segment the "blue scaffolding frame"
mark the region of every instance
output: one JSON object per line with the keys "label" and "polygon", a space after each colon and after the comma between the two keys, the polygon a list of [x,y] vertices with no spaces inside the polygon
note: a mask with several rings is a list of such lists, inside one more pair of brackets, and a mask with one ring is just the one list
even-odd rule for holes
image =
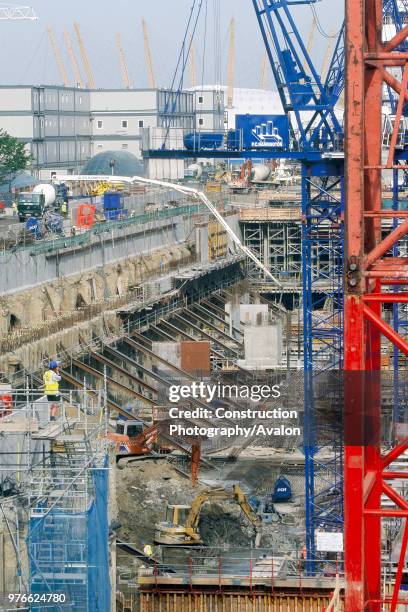
{"label": "blue scaffolding frame", "polygon": [[[407,375],[401,371],[401,364],[406,369],[408,365],[407,358],[394,346],[393,355],[393,369],[394,373],[393,386],[393,414],[395,423],[406,423],[408,418],[408,382]],[[383,15],[384,23],[392,23],[396,31],[403,29],[408,20],[408,0],[384,0],[383,9]],[[403,336],[408,336],[408,310],[406,304],[393,304],[393,325],[395,330]],[[405,209],[403,202],[407,202],[407,198],[401,199],[399,188],[399,173],[403,171],[405,179],[403,183],[407,183],[408,174],[405,170],[398,171],[395,167],[392,172],[392,209],[396,211]],[[387,84],[388,98],[392,114],[396,114],[397,102],[397,95]],[[406,256],[407,248],[401,253],[401,241],[393,246],[393,257]],[[408,48],[406,39],[400,46],[405,52]],[[394,228],[398,226],[398,221],[395,217],[393,224]],[[393,162],[398,165],[398,158]]]}
{"label": "blue scaffolding frame", "polygon": [[[343,518],[343,456],[341,419],[331,414],[319,414],[316,404],[322,399],[320,389],[323,388],[323,397],[335,404],[332,409],[341,405],[340,376],[330,379],[330,373],[339,373],[342,365],[343,305],[343,256],[344,234],[343,220],[344,202],[344,166],[342,161],[323,161],[316,164],[304,163],[302,169],[302,240],[304,359],[304,443],[305,465],[306,521],[306,544],[309,573],[314,572],[314,561],[318,556],[316,548],[316,530],[337,531],[342,530]],[[318,458],[327,448],[331,458]],[[318,477],[320,487],[315,486]]]}

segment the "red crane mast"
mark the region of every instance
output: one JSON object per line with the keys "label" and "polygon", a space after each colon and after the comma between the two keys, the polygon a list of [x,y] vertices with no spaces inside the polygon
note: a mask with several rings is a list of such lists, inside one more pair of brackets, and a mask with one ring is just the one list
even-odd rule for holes
{"label": "red crane mast", "polygon": [[[408,283],[407,259],[389,255],[390,251],[408,232],[407,218],[400,212],[393,213],[401,224],[384,238],[381,227],[382,219],[393,215],[382,210],[382,171],[387,168],[407,169],[406,163],[397,163],[395,149],[403,106],[408,99],[408,54],[397,48],[408,37],[408,26],[396,34],[392,40],[382,43],[383,0],[346,0],[346,201],[345,224],[346,239],[344,360],[345,376],[345,551],[346,577],[346,610],[380,612],[387,601],[391,612],[397,609],[399,592],[408,540],[408,503],[393,487],[396,478],[407,478],[408,474],[399,474],[393,470],[393,464],[408,448],[408,440],[395,433],[393,448],[384,454],[381,450],[381,341],[384,336],[408,356],[408,342],[383,319],[383,304],[408,302],[408,293],[398,290]],[[405,518],[399,563],[391,596],[382,592],[382,570],[381,527],[383,519],[390,516]],[[387,163],[382,161],[382,95],[384,82],[392,87],[399,97],[394,129]],[[394,508],[385,509],[380,498],[384,495],[394,502]],[[401,81],[388,71],[396,66],[401,67]]]}

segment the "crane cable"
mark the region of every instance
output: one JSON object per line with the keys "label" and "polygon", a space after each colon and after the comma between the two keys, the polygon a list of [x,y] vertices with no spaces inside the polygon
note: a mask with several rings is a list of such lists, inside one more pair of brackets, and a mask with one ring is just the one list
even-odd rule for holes
{"label": "crane cable", "polygon": [[[176,94],[173,98],[172,108],[171,112],[174,113],[177,100],[181,92],[185,70],[193,41],[204,0],[194,0],[190,13],[186,28],[177,63],[171,85],[170,91],[173,92],[178,72],[181,64],[181,69],[180,78]],[[190,25],[192,21],[197,2],[199,2],[198,8],[188,46],[187,53],[185,52],[186,42],[188,40]],[[170,124],[166,121],[165,127],[167,128],[165,136],[162,144],[162,148],[165,148],[170,128]],[[165,116],[168,112],[169,103],[166,102],[164,112]]]}
{"label": "crane cable", "polygon": [[310,7],[313,15],[319,32],[324,38],[329,39],[333,39],[337,38],[341,30],[341,28],[335,33],[331,34],[327,33],[324,29],[320,21],[315,7],[313,4],[309,4]]}
{"label": "crane cable", "polygon": [[214,35],[214,75],[215,83],[219,88],[221,84],[221,17],[220,0],[213,0],[214,22],[214,29],[213,27]]}
{"label": "crane cable", "polygon": [[[185,54],[185,48],[189,30],[192,19],[197,2],[197,0],[194,0],[193,4],[191,7],[189,16],[182,44],[180,50],[176,66],[170,88],[170,90],[173,90],[176,80],[180,65],[180,62],[184,64],[185,60],[184,56]],[[199,14],[203,0],[201,0],[195,25],[196,25]],[[182,82],[184,72],[182,69],[181,80],[181,84]],[[194,28],[192,36],[194,36],[195,28]],[[191,46],[191,42],[190,41],[189,50]]]}

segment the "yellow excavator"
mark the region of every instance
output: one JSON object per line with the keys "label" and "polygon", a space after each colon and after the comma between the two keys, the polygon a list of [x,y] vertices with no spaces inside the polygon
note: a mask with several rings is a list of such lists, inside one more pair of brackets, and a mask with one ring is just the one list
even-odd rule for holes
{"label": "yellow excavator", "polygon": [[255,546],[259,547],[262,534],[262,522],[249,503],[245,495],[239,485],[234,485],[231,493],[221,488],[204,491],[198,494],[194,499],[191,506],[187,505],[167,505],[166,521],[156,524],[155,529],[155,543],[165,545],[198,545],[203,544],[198,527],[201,510],[204,504],[208,502],[229,502],[237,503],[248,520],[252,523],[255,533]]}

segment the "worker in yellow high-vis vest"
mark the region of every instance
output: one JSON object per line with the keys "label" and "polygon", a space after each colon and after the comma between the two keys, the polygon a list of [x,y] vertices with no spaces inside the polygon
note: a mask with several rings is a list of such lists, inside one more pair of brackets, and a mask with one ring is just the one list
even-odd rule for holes
{"label": "worker in yellow high-vis vest", "polygon": [[59,363],[56,361],[51,361],[48,370],[44,373],[43,377],[45,392],[48,402],[51,402],[50,411],[50,420],[55,422],[58,404],[60,400],[59,383],[61,380],[61,376],[59,370]]}

